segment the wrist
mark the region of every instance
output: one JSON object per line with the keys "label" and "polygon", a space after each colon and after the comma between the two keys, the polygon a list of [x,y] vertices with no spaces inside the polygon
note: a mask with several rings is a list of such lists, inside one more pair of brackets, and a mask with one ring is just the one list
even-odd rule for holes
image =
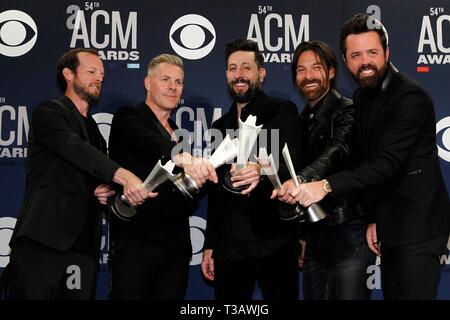
{"label": "wrist", "polygon": [[124,185],[125,181],[126,170],[120,167],[115,172],[113,178],[113,182],[118,183],[116,184]]}

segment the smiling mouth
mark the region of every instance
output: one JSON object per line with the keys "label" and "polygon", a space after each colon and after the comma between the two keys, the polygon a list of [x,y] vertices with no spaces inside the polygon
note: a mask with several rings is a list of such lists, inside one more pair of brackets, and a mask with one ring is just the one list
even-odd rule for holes
{"label": "smiling mouth", "polygon": [[359,73],[363,76],[369,76],[374,74],[375,72],[375,70],[373,69],[366,69],[364,70],[363,70]]}
{"label": "smiling mouth", "polygon": [[235,86],[234,87],[238,89],[241,89],[247,87],[247,83],[237,83],[233,85]]}
{"label": "smiling mouth", "polygon": [[318,87],[319,86],[319,82],[315,81],[312,82],[304,83],[302,85],[303,90],[304,89],[314,89]]}
{"label": "smiling mouth", "polygon": [[171,99],[178,99],[178,97],[177,96],[169,95],[165,94],[164,96]]}

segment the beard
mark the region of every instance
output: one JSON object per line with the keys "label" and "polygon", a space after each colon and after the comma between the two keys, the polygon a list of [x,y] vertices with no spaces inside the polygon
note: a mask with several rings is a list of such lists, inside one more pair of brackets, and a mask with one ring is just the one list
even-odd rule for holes
{"label": "beard", "polygon": [[[240,103],[244,103],[248,102],[260,91],[261,87],[261,83],[259,79],[258,79],[256,83],[251,83],[250,80],[240,78],[235,80],[230,83],[228,83],[228,91],[234,102]],[[247,91],[243,92],[236,92],[234,89],[234,85],[238,83],[246,83],[248,87]]]}
{"label": "beard", "polygon": [[[375,65],[371,64],[364,64],[357,70],[356,74],[351,73],[352,76],[354,80],[360,87],[368,89],[375,88],[380,81],[383,77],[387,68],[387,64],[384,64],[382,68],[378,69]],[[374,74],[370,76],[362,77],[361,76],[362,72],[366,70],[373,70]]]}
{"label": "beard", "polygon": [[[318,99],[319,98],[326,92],[328,88],[326,83],[325,83],[319,79],[304,79],[304,80],[300,82],[296,82],[302,96],[309,101],[313,101]],[[309,84],[313,84],[311,83],[317,83],[318,85],[316,89],[313,90],[309,90],[305,87]]]}
{"label": "beard", "polygon": [[76,79],[73,84],[74,90],[74,91],[80,98],[81,99],[85,101],[89,104],[95,105],[97,102],[99,98],[101,87],[100,87],[98,91],[94,92],[90,91],[89,88],[90,85],[86,86],[82,86]]}

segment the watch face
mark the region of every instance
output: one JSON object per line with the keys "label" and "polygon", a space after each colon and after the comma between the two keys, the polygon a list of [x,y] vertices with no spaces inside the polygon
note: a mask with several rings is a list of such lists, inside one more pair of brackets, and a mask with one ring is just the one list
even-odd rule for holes
{"label": "watch face", "polygon": [[332,191],[329,183],[326,179],[324,182],[324,183],[323,187],[326,192],[330,192]]}

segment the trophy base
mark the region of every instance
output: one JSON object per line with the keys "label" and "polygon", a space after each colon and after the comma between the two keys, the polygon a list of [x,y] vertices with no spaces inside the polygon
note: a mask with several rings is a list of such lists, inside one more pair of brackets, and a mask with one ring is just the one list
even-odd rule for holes
{"label": "trophy base", "polygon": [[292,205],[284,203],[280,203],[279,210],[280,218],[285,221],[292,221],[297,220],[302,223],[315,223],[327,218],[328,216],[318,204],[314,204],[307,208],[305,208],[300,205]]}
{"label": "trophy base", "polygon": [[131,206],[128,202],[123,200],[121,195],[118,195],[108,198],[107,203],[107,205],[110,210],[115,216],[124,221],[130,221],[130,219],[136,215],[137,211],[135,207]]}
{"label": "trophy base", "polygon": [[242,191],[246,189],[250,185],[246,185],[238,187],[234,187],[232,186],[233,182],[231,179],[232,175],[231,172],[227,172],[224,178],[224,182],[222,185],[223,188],[229,192],[236,194],[242,195]]}
{"label": "trophy base", "polygon": [[280,203],[279,206],[279,212],[281,220],[288,221],[292,221],[299,220],[297,221],[302,222],[306,221],[305,212],[303,208],[299,205],[293,205],[285,203]]}
{"label": "trophy base", "polygon": [[192,199],[199,193],[199,189],[195,181],[192,177],[187,174],[183,172],[181,172],[174,177],[172,181],[173,183],[186,198]]}

